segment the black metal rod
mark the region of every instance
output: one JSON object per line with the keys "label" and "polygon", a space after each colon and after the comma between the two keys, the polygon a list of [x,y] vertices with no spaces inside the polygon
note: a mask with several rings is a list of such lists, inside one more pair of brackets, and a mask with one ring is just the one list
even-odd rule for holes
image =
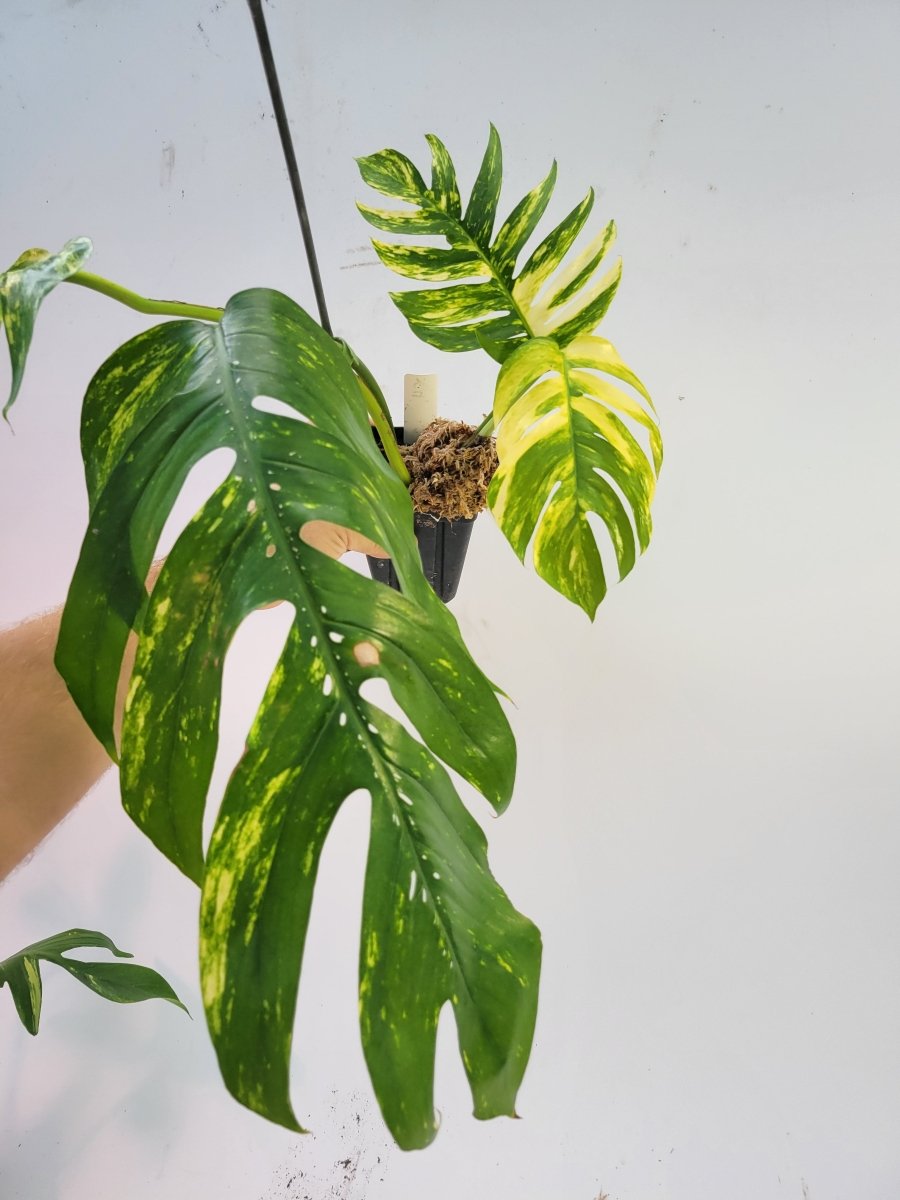
{"label": "black metal rod", "polygon": [[286,165],[298,216],[321,324],[325,331],[332,334],[313,238],[288,121],[284,105],[261,0],[248,0],[262,59]]}

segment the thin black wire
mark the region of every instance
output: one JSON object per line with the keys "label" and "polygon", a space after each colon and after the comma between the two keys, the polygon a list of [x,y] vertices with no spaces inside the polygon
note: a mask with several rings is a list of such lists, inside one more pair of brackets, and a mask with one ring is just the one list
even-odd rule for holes
{"label": "thin black wire", "polygon": [[325,331],[332,334],[313,238],[288,121],[284,105],[261,0],[248,0],[265,72],[301,230],[321,324]]}

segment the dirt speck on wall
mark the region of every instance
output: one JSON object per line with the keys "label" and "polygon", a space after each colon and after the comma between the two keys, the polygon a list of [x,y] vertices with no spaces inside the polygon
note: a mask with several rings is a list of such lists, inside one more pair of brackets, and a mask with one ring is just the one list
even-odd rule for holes
{"label": "dirt speck on wall", "polygon": [[165,142],[162,148],[160,162],[160,187],[165,188],[171,184],[175,166],[175,146],[173,142]]}
{"label": "dirt speck on wall", "polygon": [[370,1098],[359,1094],[343,1096],[335,1090],[319,1121],[306,1123],[315,1125],[315,1132],[297,1137],[284,1161],[280,1164],[259,1200],[365,1200],[371,1184],[383,1181],[388,1163],[395,1150],[375,1104]]}

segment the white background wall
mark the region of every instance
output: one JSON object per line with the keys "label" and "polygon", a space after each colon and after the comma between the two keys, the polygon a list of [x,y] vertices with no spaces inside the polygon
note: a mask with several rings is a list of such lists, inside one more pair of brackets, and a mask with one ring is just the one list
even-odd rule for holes
{"label": "white background wall", "polygon": [[[195,973],[196,894],[122,815],[111,775],[0,893],[0,955],[73,923],[102,929],[172,978],[196,1019],[161,1004],[114,1009],[48,968],[43,1030],[30,1040],[0,995],[0,1196],[7,1200],[262,1198],[592,1200],[603,1190],[614,1200],[895,1200],[900,1193],[900,910],[898,775],[897,369],[899,10],[894,0],[667,0],[457,3],[276,4],[269,14],[335,321],[398,401],[403,371],[441,371],[444,412],[473,418],[490,404],[492,364],[476,355],[447,358],[415,341],[385,296],[393,281],[368,248],[353,157],[391,144],[424,161],[422,133],[439,132],[470,185],[491,118],[505,139],[509,205],[559,158],[558,218],[593,184],[620,227],[626,279],[603,328],[652,389],[668,443],[653,547],[632,577],[610,595],[593,626],[519,565],[487,517],[480,520],[455,610],[478,661],[512,696],[521,763],[514,805],[490,830],[493,866],[517,904],[542,926],[546,947],[539,1025],[517,1122],[474,1122],[448,1023],[441,1030],[437,1088],[444,1126],[431,1150],[410,1156],[391,1149],[369,1095],[355,1024],[356,942],[367,801],[351,799],[327,848],[303,983],[294,1077],[296,1106],[316,1133],[305,1140],[263,1123],[226,1097],[204,1027]],[[217,304],[246,285],[272,285],[312,304],[288,189],[246,9],[238,0],[5,0],[0,35],[0,260],[86,232],[95,239],[94,269],[149,294]],[[79,395],[103,355],[147,322],[99,297],[66,288],[47,303],[12,435],[0,429],[1,621],[10,623],[62,599],[86,518],[77,441]],[[278,645],[279,612],[245,626],[230,660],[220,781],[227,773]]]}

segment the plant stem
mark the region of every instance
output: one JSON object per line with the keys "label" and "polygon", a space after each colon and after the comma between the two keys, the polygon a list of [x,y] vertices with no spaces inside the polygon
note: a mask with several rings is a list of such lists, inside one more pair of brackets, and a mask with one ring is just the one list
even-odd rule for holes
{"label": "plant stem", "polygon": [[493,412],[490,412],[478,427],[473,435],[473,438],[490,436],[494,427],[494,417]]}
{"label": "plant stem", "polygon": [[486,416],[478,427],[462,444],[464,446],[469,446],[475,443],[476,440],[490,436],[494,427],[494,420],[493,411]]}
{"label": "plant stem", "polygon": [[404,483],[408,486],[411,476],[399,453],[390,418],[386,416],[376,395],[370,388],[366,379],[353,367],[361,390],[366,401],[368,411],[377,431],[389,463]]}
{"label": "plant stem", "polygon": [[345,354],[356,377],[366,402],[369,413],[378,432],[387,457],[390,464],[405,484],[410,483],[410,475],[398,451],[394,435],[391,414],[385,397],[375,377],[345,340],[341,338],[334,338]]}
{"label": "plant stem", "polygon": [[144,314],[190,318],[214,322],[218,322],[223,315],[224,309],[189,304],[177,301],[160,301],[147,298],[102,277],[89,272],[79,271],[68,278],[65,282],[79,285],[98,292],[111,298],[126,306]]}
{"label": "plant stem", "polygon": [[364,383],[379,406],[389,427],[392,427],[392,419],[389,407],[380,386],[372,373],[343,338],[335,338],[347,357],[354,372],[360,380]]}

